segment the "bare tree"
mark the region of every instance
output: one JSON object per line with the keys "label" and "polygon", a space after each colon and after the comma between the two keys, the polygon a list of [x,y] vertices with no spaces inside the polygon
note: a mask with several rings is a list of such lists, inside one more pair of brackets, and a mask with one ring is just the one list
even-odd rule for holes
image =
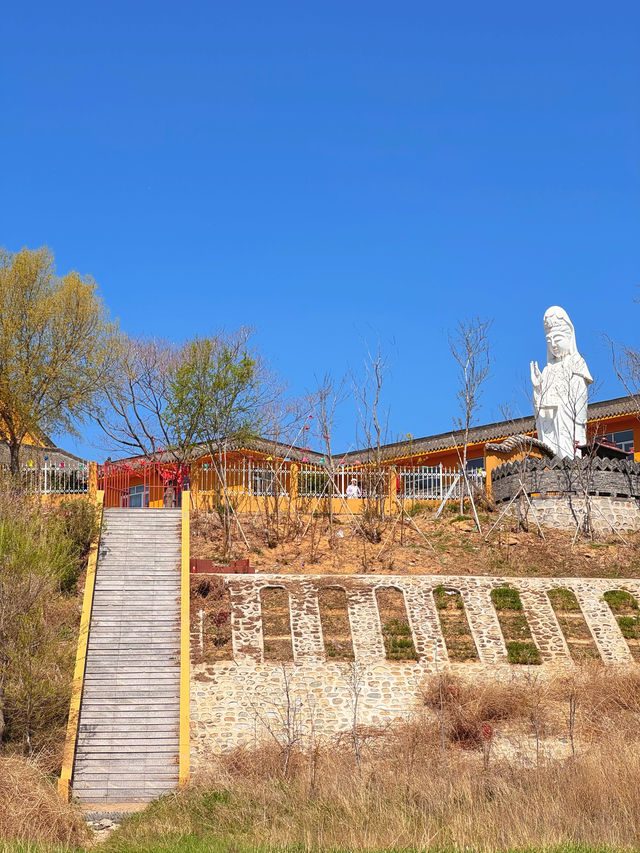
{"label": "bare tree", "polygon": [[302,523],[291,496],[294,484],[290,481],[294,475],[293,471],[286,467],[292,450],[307,440],[311,429],[312,417],[310,413],[311,405],[308,399],[278,398],[265,407],[263,418],[264,429],[263,436],[265,440],[264,447],[268,452],[264,463],[268,480],[263,497],[265,530],[267,542],[270,548],[300,532]]}
{"label": "bare tree", "polygon": [[114,361],[114,373],[103,391],[103,405],[93,416],[105,434],[109,450],[123,450],[131,455],[153,458],[160,451],[165,451],[182,460],[187,446],[191,443],[194,429],[173,423],[167,414],[172,394],[172,375],[180,360],[180,347],[165,340],[140,338],[130,338],[122,336]]}
{"label": "bare tree", "polygon": [[[359,417],[359,426],[363,433],[364,443],[367,448],[367,466],[363,473],[363,480],[360,484],[364,505],[366,521],[373,523],[373,530],[370,530],[372,541],[379,541],[380,536],[377,522],[385,518],[386,490],[386,472],[382,464],[382,445],[388,441],[389,408],[383,408],[382,394],[385,377],[389,370],[389,359],[382,351],[380,342],[373,353],[367,348],[364,364],[364,376],[358,377],[352,373],[351,378],[354,395],[358,403]],[[366,524],[365,528],[369,528],[371,524]],[[358,433],[357,429],[356,438],[358,444]]]}
{"label": "bare tree", "polygon": [[321,381],[317,381],[317,387],[312,396],[316,424],[324,454],[324,466],[327,476],[327,495],[329,503],[329,534],[330,542],[333,542],[334,532],[334,522],[333,501],[336,485],[336,465],[332,447],[332,431],[334,426],[336,411],[345,398],[345,382],[344,378],[338,382],[329,374],[325,374]]}
{"label": "bare tree", "polygon": [[[526,486],[529,462],[533,458],[537,458],[540,453],[552,454],[550,450],[546,450],[540,441],[531,435],[522,432],[523,425],[521,416],[514,414],[511,404],[507,403],[500,407],[503,420],[509,424],[507,431],[509,437],[502,442],[498,443],[489,442],[485,446],[485,451],[497,451],[510,455],[516,452],[516,457],[509,460],[511,465],[517,469],[519,488],[518,492],[512,496],[507,505],[503,507],[497,520],[492,526],[485,537],[487,541],[493,530],[499,527],[502,520],[516,501],[516,531],[522,530],[529,531],[529,512],[531,511],[539,536],[544,539],[544,534],[535,509],[530,499]],[[530,391],[528,387],[525,390],[528,395]]]}
{"label": "bare tree", "polygon": [[261,724],[280,749],[282,757],[282,774],[285,779],[290,775],[291,761],[303,738],[304,732],[304,704],[302,698],[298,695],[294,678],[294,671],[283,662],[280,669],[282,677],[282,691],[279,695],[271,689],[268,693],[259,688],[246,696],[253,711],[255,722]]}
{"label": "bare tree", "polygon": [[356,661],[352,661],[345,675],[345,679],[349,693],[351,708],[351,737],[358,771],[360,778],[362,775],[362,763],[360,737],[359,714],[360,699],[364,686],[364,675],[361,664]]}
{"label": "bare tree", "polygon": [[610,347],[613,367],[616,375],[624,387],[628,395],[633,401],[636,412],[640,412],[640,350],[624,345],[616,345],[611,339],[607,338],[607,342]]}
{"label": "bare tree", "polygon": [[458,385],[457,397],[461,413],[460,417],[455,419],[456,426],[463,434],[463,443],[460,461],[461,473],[460,512],[464,511],[464,501],[467,482],[466,469],[469,430],[474,423],[481,405],[483,386],[490,374],[490,363],[489,332],[493,320],[482,320],[476,316],[458,322],[456,329],[448,338],[450,350],[458,366]]}

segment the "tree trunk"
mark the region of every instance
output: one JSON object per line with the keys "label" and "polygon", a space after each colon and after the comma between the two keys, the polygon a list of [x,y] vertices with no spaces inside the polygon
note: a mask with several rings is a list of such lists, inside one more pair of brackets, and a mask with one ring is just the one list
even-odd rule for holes
{"label": "tree trunk", "polygon": [[464,502],[466,490],[466,474],[467,454],[468,428],[465,432],[462,463],[461,466],[461,479],[460,484],[461,488],[460,493],[460,501],[459,510],[461,515],[464,514]]}
{"label": "tree trunk", "polygon": [[12,476],[17,478],[20,473],[20,461],[19,457],[20,447],[20,442],[9,442],[10,460],[10,471]]}

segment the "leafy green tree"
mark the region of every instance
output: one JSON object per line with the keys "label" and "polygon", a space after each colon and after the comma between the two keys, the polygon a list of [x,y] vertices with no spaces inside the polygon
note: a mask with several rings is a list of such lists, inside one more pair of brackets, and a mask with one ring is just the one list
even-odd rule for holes
{"label": "leafy green tree", "polygon": [[170,379],[170,399],[165,416],[176,435],[190,435],[194,443],[203,443],[219,452],[257,436],[261,427],[261,408],[267,397],[264,386],[264,372],[258,356],[249,350],[249,332],[243,329],[226,336],[197,337],[183,345]]}
{"label": "leafy green tree", "polygon": [[205,445],[217,475],[219,510],[225,533],[225,554],[229,551],[231,540],[232,519],[238,521],[227,487],[227,455],[230,450],[246,444],[260,434],[264,425],[264,410],[279,395],[279,390],[267,373],[258,355],[249,348],[250,332],[245,328],[231,334],[192,339],[182,347],[178,361],[171,375],[169,402],[166,408],[165,419],[174,433],[195,444]]}
{"label": "leafy green tree", "polygon": [[24,248],[15,254],[0,248],[0,434],[9,446],[11,473],[17,476],[20,468],[20,447],[29,435],[36,437],[42,432],[56,431],[77,432],[76,427],[92,408],[109,373],[110,342],[115,332],[92,279],[73,271],[61,277],[56,276],[53,255],[47,247],[32,250]]}

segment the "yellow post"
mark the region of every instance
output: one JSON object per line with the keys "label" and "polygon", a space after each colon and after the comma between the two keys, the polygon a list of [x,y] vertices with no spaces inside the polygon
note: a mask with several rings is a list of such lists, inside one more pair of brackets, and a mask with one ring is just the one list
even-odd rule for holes
{"label": "yellow post", "polygon": [[485,480],[485,493],[488,501],[493,501],[492,484],[492,472],[494,468],[502,464],[504,460],[504,454],[501,458],[494,451],[487,451],[485,448],[484,458]]}
{"label": "yellow post", "polygon": [[179,724],[179,787],[188,782],[190,771],[190,735],[189,731],[190,711],[190,591],[189,571],[190,539],[189,509],[190,505],[190,491],[182,491],[182,520],[181,583],[181,636]]}
{"label": "yellow post", "polygon": [[96,499],[98,482],[97,467],[97,463],[94,461],[89,461],[89,499],[95,501]]}
{"label": "yellow post", "polygon": [[492,483],[492,473],[494,469],[503,464],[528,458],[533,458],[538,459],[542,458],[542,452],[536,447],[525,450],[518,448],[508,452],[490,451],[485,450],[484,460],[485,476],[485,492],[488,500],[493,500]]}
{"label": "yellow post", "polygon": [[98,534],[92,543],[89,551],[81,617],[69,713],[61,773],[58,783],[58,794],[63,801],[68,802],[70,795],[70,785],[72,777],[78,731],[80,711],[84,679],[92,608],[98,555],[104,498],[104,491],[97,491],[96,502],[99,515]]}
{"label": "yellow post", "polygon": [[298,477],[299,467],[297,463],[291,463],[289,470],[289,496],[292,503],[296,501],[298,497]]}

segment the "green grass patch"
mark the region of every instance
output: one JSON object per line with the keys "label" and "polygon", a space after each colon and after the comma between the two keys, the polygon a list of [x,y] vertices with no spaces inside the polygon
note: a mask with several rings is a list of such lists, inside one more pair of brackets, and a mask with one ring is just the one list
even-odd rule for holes
{"label": "green grass patch", "polygon": [[444,587],[445,586],[441,584],[434,588],[433,592],[436,608],[440,610],[446,610],[452,602],[458,610],[464,610],[464,604],[461,596],[458,591],[453,589],[449,590]]}
{"label": "green grass patch", "polygon": [[523,612],[523,607],[518,591],[507,584],[491,590],[491,598],[497,613],[507,650],[507,659],[510,664],[542,664],[540,652],[533,642],[527,621]]}
{"label": "green grass patch", "polygon": [[446,609],[448,604],[448,597],[444,585],[441,584],[434,588],[433,593],[437,610],[438,609]]}
{"label": "green grass patch", "polygon": [[390,660],[417,660],[417,655],[413,642],[410,626],[405,621],[398,619],[390,619],[383,626],[383,635],[386,657]]}
{"label": "green grass patch", "polygon": [[538,665],[542,663],[540,652],[533,642],[510,641],[506,643],[507,651],[507,658],[509,663],[523,665]]}
{"label": "green grass patch", "polygon": [[554,611],[580,612],[580,606],[574,593],[567,588],[559,587],[548,591],[547,595]]}
{"label": "green grass patch", "polygon": [[638,610],[638,603],[635,598],[629,592],[622,590],[614,590],[604,593],[603,597],[613,612],[622,612],[630,610]]}
{"label": "green grass patch", "polygon": [[619,616],[617,620],[622,634],[625,639],[640,639],[640,621],[638,616]]}
{"label": "green grass patch", "polygon": [[417,516],[429,508],[427,503],[419,501],[415,501],[405,510],[408,515],[413,518],[413,517]]}
{"label": "green grass patch", "polygon": [[508,583],[496,588],[491,591],[491,598],[496,610],[505,610],[522,611],[522,606],[520,596],[517,590],[508,585]]}

